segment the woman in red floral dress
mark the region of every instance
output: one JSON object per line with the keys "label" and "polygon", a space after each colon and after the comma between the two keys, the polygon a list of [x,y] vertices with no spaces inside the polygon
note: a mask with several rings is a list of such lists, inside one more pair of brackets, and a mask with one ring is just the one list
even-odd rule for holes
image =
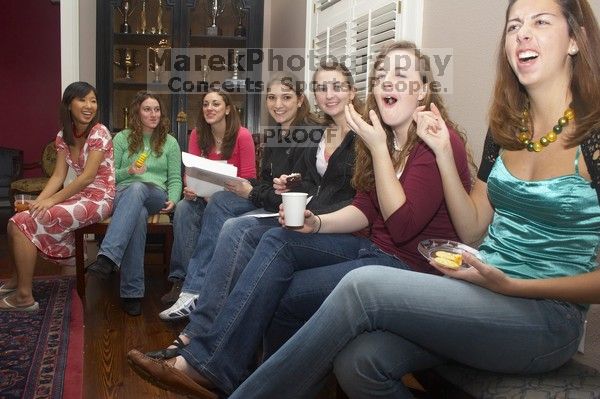
{"label": "woman in red floral dress", "polygon": [[[10,250],[14,267],[13,277],[0,286],[0,310],[27,311],[36,311],[39,307],[32,294],[32,279],[38,252],[43,256],[54,260],[63,261],[74,256],[74,236],[73,231],[83,226],[95,223],[111,215],[115,192],[115,177],[113,159],[113,147],[110,133],[106,127],[97,122],[97,101],[95,88],[86,82],[74,82],[65,89],[60,108],[61,121],[63,128],[56,136],[57,162],[52,175],[44,189],[35,201],[30,204],[29,210],[17,213],[10,220],[7,227]],[[73,181],[63,187],[69,167],[75,171],[76,177]]]}

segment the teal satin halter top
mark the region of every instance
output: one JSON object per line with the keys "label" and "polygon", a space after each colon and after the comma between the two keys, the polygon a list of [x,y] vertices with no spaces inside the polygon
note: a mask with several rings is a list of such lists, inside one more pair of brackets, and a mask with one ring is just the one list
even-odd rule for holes
{"label": "teal satin halter top", "polygon": [[596,192],[585,179],[579,175],[579,148],[575,160],[575,174],[537,181],[527,181],[516,178],[506,169],[501,156],[498,157],[488,179],[488,196],[495,209],[494,218],[488,230],[488,234],[479,248],[486,262],[499,268],[509,275],[518,278],[543,278],[573,275],[591,271],[597,266],[596,259],[600,245],[600,208]]}

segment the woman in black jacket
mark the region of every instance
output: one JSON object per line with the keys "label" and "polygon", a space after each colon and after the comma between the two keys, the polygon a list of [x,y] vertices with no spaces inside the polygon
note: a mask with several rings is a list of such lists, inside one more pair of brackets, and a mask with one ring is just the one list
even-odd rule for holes
{"label": "woman in black jacket", "polygon": [[[343,109],[349,102],[360,108],[351,74],[344,65],[336,64],[321,64],[314,75],[318,80],[314,82],[316,102],[325,115],[321,122],[328,127],[309,125],[303,130],[298,129],[288,132],[288,136],[276,135],[269,141],[263,158],[270,161],[262,164],[261,178],[266,179],[280,168],[278,158],[284,163],[289,159],[283,155],[302,151],[302,158],[291,171],[303,174],[302,183],[293,190],[307,192],[312,198],[306,207],[317,214],[332,212],[349,204],[356,193],[350,182],[353,174],[355,153],[354,148],[355,134],[347,125]],[[199,286],[199,298],[194,301],[195,308],[189,315],[190,321],[173,345],[169,349],[148,353],[155,358],[171,357],[177,348],[188,343],[190,338],[209,328],[219,311],[223,301],[235,284],[239,275],[250,258],[264,233],[271,228],[280,228],[275,212],[272,217],[265,218],[248,215],[228,219],[224,224],[216,240],[215,254],[209,262],[198,264],[203,273],[195,283]],[[257,198],[265,198],[278,206],[281,201],[281,193],[290,189],[285,187],[290,172],[271,179],[270,190],[257,191]],[[281,87],[276,87],[268,92],[267,101],[270,113],[278,123],[286,123],[278,109],[269,106],[269,101],[277,101],[272,96],[278,95],[285,96],[290,89],[280,91]],[[262,205],[265,209],[270,210],[268,206]],[[292,141],[292,145],[283,146]]]}
{"label": "woman in black jacket", "polygon": [[289,174],[293,172],[304,173],[305,163],[303,155],[308,146],[293,139],[298,136],[304,136],[308,133],[320,137],[323,128],[312,123],[315,118],[310,114],[308,101],[303,93],[303,83],[290,73],[274,75],[267,85],[266,105],[273,122],[273,126],[265,129],[263,136],[265,143],[260,170],[259,179],[250,179],[242,181],[233,181],[225,186],[226,190],[213,194],[204,211],[202,227],[198,236],[192,238],[196,243],[194,252],[188,263],[184,282],[174,282],[171,291],[163,296],[163,303],[172,305],[158,315],[163,320],[186,318],[194,307],[203,284],[205,269],[212,258],[220,231],[227,220],[254,211],[277,211],[282,197],[274,192],[273,179],[285,173]]}

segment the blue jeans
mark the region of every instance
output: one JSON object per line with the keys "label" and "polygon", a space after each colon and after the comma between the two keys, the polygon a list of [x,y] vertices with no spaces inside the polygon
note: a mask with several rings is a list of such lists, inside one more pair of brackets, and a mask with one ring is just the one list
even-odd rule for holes
{"label": "blue jeans", "polygon": [[112,218],[98,253],[109,258],[120,267],[121,280],[120,285],[120,297],[125,298],[140,298],[144,296],[144,256],[148,215],[157,213],[165,207],[165,203],[168,199],[166,191],[152,184],[136,182],[126,186],[118,186],[115,198]]}
{"label": "blue jeans", "polygon": [[[180,350],[181,355],[195,368],[224,392],[228,393],[235,389],[249,374],[255,362],[257,349],[281,299],[287,290],[297,271],[335,265],[344,270],[366,264],[380,263],[395,267],[407,268],[405,264],[397,259],[380,251],[372,242],[367,239],[345,234],[304,234],[280,228],[273,228],[264,234],[249,262],[242,272],[235,286],[227,298],[211,329],[192,338],[190,344]],[[339,279],[341,274],[335,272],[322,277],[330,280],[313,282],[317,284],[336,285],[331,280]]]}
{"label": "blue jeans", "polygon": [[207,203],[203,198],[198,198],[194,201],[184,199],[178,202],[174,212],[173,223],[173,243],[171,255],[170,270],[168,278],[171,281],[180,280],[184,280],[186,277],[188,265],[196,246],[198,240]]}
{"label": "blue jeans", "polygon": [[240,274],[252,257],[257,246],[264,233],[270,229],[279,226],[277,218],[257,218],[249,216],[240,216],[226,221],[219,235],[215,251],[211,261],[205,264],[199,265],[198,273],[203,273],[202,283],[196,307],[189,317],[189,322],[182,333],[190,338],[209,331],[219,313],[223,307],[230,292],[236,284]]}
{"label": "blue jeans", "polygon": [[403,374],[433,366],[451,360],[476,368],[502,373],[529,373],[544,372],[560,366],[575,353],[582,333],[583,313],[579,307],[561,301],[528,299],[504,296],[466,282],[443,277],[370,265],[347,274],[309,321],[278,351],[272,356],[236,390],[230,398],[309,398],[314,396],[328,373],[333,370],[345,391],[353,398],[412,398],[399,379]]}
{"label": "blue jeans", "polygon": [[199,294],[201,288],[203,283],[205,272],[203,268],[212,259],[220,232],[225,222],[229,219],[243,214],[256,209],[252,202],[233,193],[226,191],[214,193],[207,204],[200,222],[197,224],[197,228],[184,234],[191,234],[187,238],[193,247],[187,258],[187,263],[175,275],[173,268],[169,278],[171,279],[176,278],[185,279],[182,291],[190,293]]}
{"label": "blue jeans", "polygon": [[[263,342],[263,360],[268,358],[295,334],[318,309],[342,278],[350,271],[356,269],[356,265],[351,262],[341,265],[327,266],[315,269],[297,271],[288,289],[282,298],[266,333]],[[369,263],[360,262],[364,265]]]}

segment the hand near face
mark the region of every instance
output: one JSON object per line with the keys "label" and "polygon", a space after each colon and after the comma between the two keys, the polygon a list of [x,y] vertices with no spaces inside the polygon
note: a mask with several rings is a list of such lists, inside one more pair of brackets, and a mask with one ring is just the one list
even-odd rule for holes
{"label": "hand near face", "polygon": [[354,109],[353,105],[350,104],[345,107],[345,113],[347,122],[351,129],[359,135],[371,152],[372,152],[376,149],[380,149],[383,147],[387,152],[387,136],[385,131],[374,110],[369,110],[369,116],[373,124],[371,125],[362,119],[359,113]]}
{"label": "hand near face", "polygon": [[426,111],[424,106],[417,107],[413,115],[413,118],[417,125],[417,134],[434,152],[437,155],[451,149],[448,129],[443,119],[439,110],[435,104],[431,102],[431,111]]}

